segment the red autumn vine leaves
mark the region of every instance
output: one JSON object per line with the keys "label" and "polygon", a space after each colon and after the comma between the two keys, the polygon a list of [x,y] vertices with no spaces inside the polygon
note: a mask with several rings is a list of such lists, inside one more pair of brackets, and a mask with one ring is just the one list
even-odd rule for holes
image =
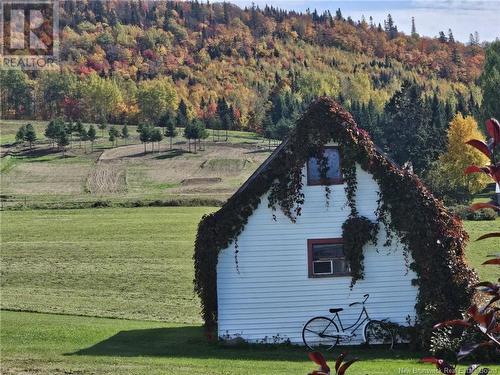
{"label": "red autumn vine leaves", "polygon": [[[315,363],[321,367],[308,375],[330,375],[332,374],[331,370],[322,354],[318,352],[309,352],[308,355],[311,361]],[[346,371],[352,364],[358,360],[357,358],[354,358],[345,362],[344,363],[345,356],[346,358],[347,353],[341,353],[338,357],[335,364],[335,373],[333,374],[340,375],[344,375]]]}

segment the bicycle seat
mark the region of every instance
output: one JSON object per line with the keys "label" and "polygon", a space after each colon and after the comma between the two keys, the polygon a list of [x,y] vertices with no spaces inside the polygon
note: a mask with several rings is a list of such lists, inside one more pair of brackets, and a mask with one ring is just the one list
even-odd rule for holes
{"label": "bicycle seat", "polygon": [[330,309],[329,310],[330,313],[335,313],[343,311],[343,308],[332,308]]}

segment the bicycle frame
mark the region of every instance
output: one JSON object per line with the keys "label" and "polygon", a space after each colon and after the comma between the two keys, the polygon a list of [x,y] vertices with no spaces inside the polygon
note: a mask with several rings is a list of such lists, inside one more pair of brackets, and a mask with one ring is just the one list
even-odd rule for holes
{"label": "bicycle frame", "polygon": [[[343,333],[347,331],[351,330],[349,335],[350,337],[354,335],[354,332],[366,322],[371,320],[365,307],[363,303],[363,307],[357,319],[352,325],[345,327],[343,325],[340,316],[338,312],[335,313],[332,319],[333,322],[336,318],[340,325],[340,327]],[[363,314],[365,315],[363,319],[362,320]]]}

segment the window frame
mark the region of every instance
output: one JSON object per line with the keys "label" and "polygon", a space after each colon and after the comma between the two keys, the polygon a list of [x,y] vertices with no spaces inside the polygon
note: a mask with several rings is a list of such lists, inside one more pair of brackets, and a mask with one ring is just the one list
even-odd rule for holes
{"label": "window frame", "polygon": [[309,162],[311,158],[311,157],[307,160],[306,164],[307,172],[307,185],[309,186],[332,185],[339,185],[344,183],[341,166],[342,164],[342,160],[340,151],[338,146],[327,146],[323,148],[326,149],[336,149],[338,153],[339,159],[339,165],[340,177],[332,178],[328,178],[322,182],[321,178],[319,181],[311,181],[310,176],[310,171]]}
{"label": "window frame", "polygon": [[[345,273],[323,274],[314,274],[313,269],[313,246],[317,244],[343,244],[344,243],[342,238],[323,238],[319,239],[307,239],[308,267],[308,278],[323,278],[342,277],[351,276],[351,272]],[[333,258],[336,259],[341,259],[339,258]]]}

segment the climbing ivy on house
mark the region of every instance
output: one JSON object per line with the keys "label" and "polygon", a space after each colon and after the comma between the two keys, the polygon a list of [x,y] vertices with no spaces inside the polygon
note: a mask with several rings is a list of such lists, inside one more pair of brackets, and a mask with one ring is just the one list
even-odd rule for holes
{"label": "climbing ivy on house", "polygon": [[371,242],[376,243],[378,231],[378,223],[374,223],[366,217],[361,216],[351,216],[342,225],[343,236],[342,234],[344,253],[350,267],[352,280],[351,281],[351,287],[353,287],[357,280],[364,278],[364,258],[363,249],[364,245],[371,241]]}
{"label": "climbing ivy on house", "polygon": [[[441,202],[434,198],[417,176],[410,172],[397,167],[378,151],[366,132],[358,128],[351,115],[331,99],[323,97],[314,102],[299,121],[284,144],[277,149],[267,165],[253,176],[249,184],[232,196],[220,210],[214,213],[204,216],[199,225],[194,254],[195,272],[194,287],[201,299],[202,313],[206,326],[210,330],[215,327],[217,320],[217,303],[216,268],[219,251],[226,248],[235,241],[244,228],[249,218],[268,191],[268,206],[275,210],[280,209],[291,221],[295,222],[305,201],[302,168],[310,157],[319,158],[322,178],[327,172],[321,168],[325,145],[329,142],[337,142],[342,158],[342,169],[350,215],[344,226],[344,234],[347,238],[346,255],[354,268],[353,283],[363,276],[362,247],[368,241],[376,238],[375,223],[368,223],[366,219],[358,216],[355,200],[357,187],[356,176],[356,164],[373,176],[380,188],[379,219],[399,237],[412,256],[413,261],[409,266],[418,275],[414,283],[419,289],[416,305],[417,318],[422,327],[421,338],[427,338],[434,323],[452,317],[459,318],[461,313],[470,303],[473,293],[472,285],[477,281],[477,275],[465,264],[464,249],[468,237],[459,219],[447,211]],[[367,233],[362,235],[355,230],[355,224],[361,225]]]}

